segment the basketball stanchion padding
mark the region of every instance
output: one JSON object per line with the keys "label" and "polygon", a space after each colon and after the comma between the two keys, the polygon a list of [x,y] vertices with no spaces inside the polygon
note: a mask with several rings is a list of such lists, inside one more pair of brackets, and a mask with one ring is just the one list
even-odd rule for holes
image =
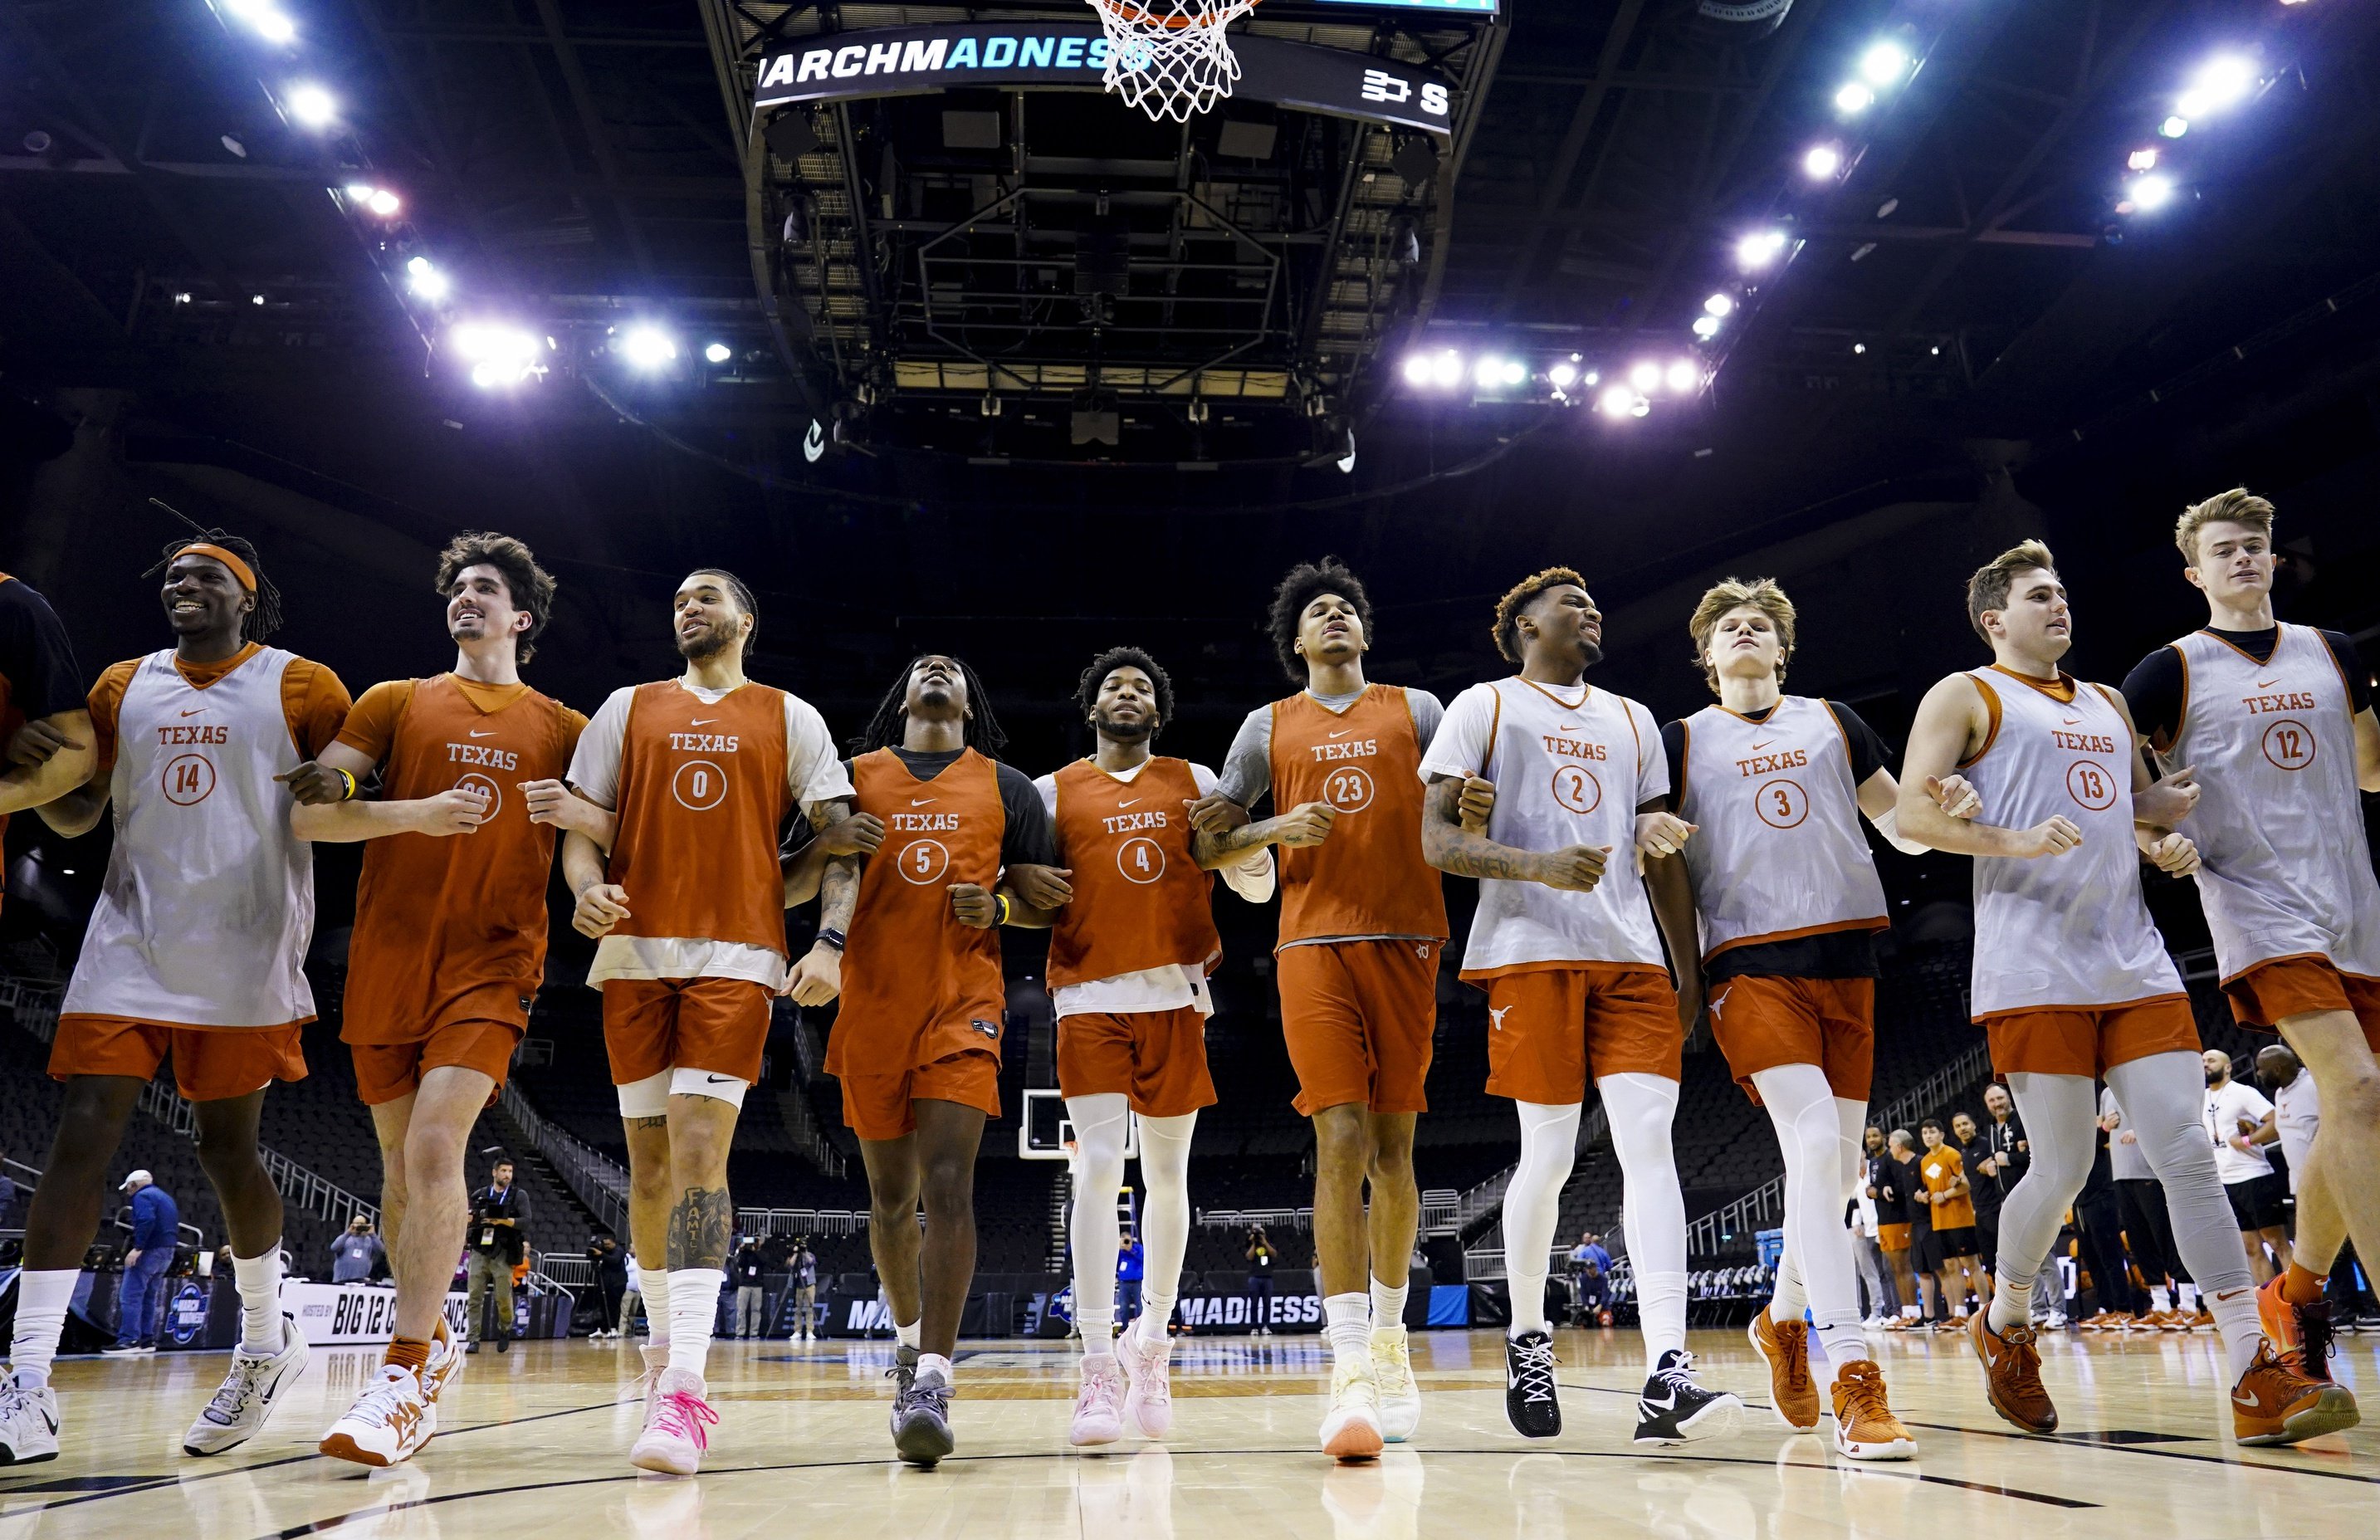
{"label": "basketball stanchion padding", "polygon": [[1184,123],[1231,94],[1240,72],[1225,30],[1231,23],[1249,12],[1259,0],[1087,0],[1099,15],[1109,45],[1103,78],[1107,88],[1159,122],[1170,116]]}

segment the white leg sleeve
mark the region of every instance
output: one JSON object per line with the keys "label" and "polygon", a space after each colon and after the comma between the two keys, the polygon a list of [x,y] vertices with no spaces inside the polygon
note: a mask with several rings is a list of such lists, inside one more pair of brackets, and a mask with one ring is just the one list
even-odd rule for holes
{"label": "white leg sleeve", "polygon": [[1664,1352],[1685,1346],[1686,1237],[1682,1194],[1676,1170],[1671,1128],[1680,1088],[1677,1081],[1637,1072],[1605,1075],[1599,1084],[1623,1178],[1623,1226],[1633,1267],[1649,1373]]}
{"label": "white leg sleeve", "polygon": [[1070,1218],[1076,1322],[1086,1354],[1111,1352],[1112,1344],[1116,1263],[1121,1233],[1115,1205],[1123,1176],[1123,1150],[1128,1113],[1127,1098],[1122,1094],[1106,1093],[1064,1099],[1078,1145],[1072,1170],[1075,1184]]}
{"label": "white leg sleeve", "polygon": [[1178,1292],[1190,1229],[1191,1212],[1187,1191],[1188,1164],[1196,1112],[1175,1117],[1139,1119],[1140,1163],[1145,1191],[1142,1228],[1144,1249],[1143,1313],[1138,1320],[1145,1340],[1162,1341]]}
{"label": "white leg sleeve", "polygon": [[1551,1329],[1544,1304],[1550,1254],[1559,1220],[1559,1195],[1572,1169],[1582,1104],[1541,1104],[1515,1101],[1521,1134],[1519,1160],[1502,1202],[1502,1227],[1511,1294],[1511,1336]]}
{"label": "white leg sleeve", "polygon": [[2032,1284],[2057,1236],[2065,1214],[2087,1180],[2095,1151],[2096,1103],[2090,1077],[2020,1072],[2008,1077],[2029,1141],[2031,1165],[2003,1204],[1996,1265],[1998,1284],[1987,1319],[1997,1332],[2029,1323]]}
{"label": "white leg sleeve", "polygon": [[2197,1055],[2176,1049],[2111,1067],[2107,1077],[2136,1134],[2140,1147],[2162,1184],[2176,1250],[2216,1321],[2235,1380],[2253,1359],[2264,1336],[2253,1305],[2252,1280],[2239,1229],[2216,1169],[2204,1122],[2204,1076]]}
{"label": "white leg sleeve", "polygon": [[[1842,1224],[1841,1119],[1823,1069],[1812,1064],[1788,1064],[1759,1072],[1752,1078],[1776,1129],[1786,1169],[1784,1221],[1786,1258],[1796,1266],[1828,1366],[1868,1356],[1860,1328],[1857,1277],[1849,1233]],[[1774,1319],[1799,1320],[1802,1303],[1787,1298],[1780,1271],[1779,1296],[1771,1307]]]}

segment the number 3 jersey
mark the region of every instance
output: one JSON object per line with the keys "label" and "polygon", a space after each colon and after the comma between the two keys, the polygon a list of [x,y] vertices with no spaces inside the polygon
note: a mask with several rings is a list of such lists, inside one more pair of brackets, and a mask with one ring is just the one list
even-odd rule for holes
{"label": "number 3 jersey", "polygon": [[316,1007],[302,967],[315,917],[311,846],[290,831],[291,791],[274,779],[313,757],[334,736],[349,705],[346,690],[329,670],[283,650],[249,644],[225,662],[178,667],[171,649],[110,668],[89,700],[113,810],[115,839],[103,884],[61,1012],[196,1027],[276,1027],[313,1019]]}
{"label": "number 3 jersey", "polygon": [[2368,852],[2357,782],[2357,753],[2351,700],[2338,661],[2318,632],[2299,625],[2281,625],[2270,657],[2263,662],[2223,638],[2197,632],[2171,645],[2182,661],[2186,685],[2179,733],[2157,759],[2164,771],[2194,765],[2203,795],[2180,829],[2197,843],[2203,864],[2197,881],[2222,976],[2226,981],[2266,961],[2319,955],[2346,974],[2380,978],[2380,890]]}
{"label": "number 3 jersey", "polygon": [[1975,928],[1971,1008],[1974,1019],[2019,1011],[2094,1009],[2182,996],[2181,981],[2145,906],[2133,833],[2132,770],[2137,761],[2125,720],[2103,686],[2080,684],[2062,673],[2054,686],[1995,667],[1970,672],[1991,722],[1983,749],[1959,768],[1980,795],[1984,818],[1996,826],[2021,831],[2062,815],[2082,831],[2082,844],[2059,855],[2029,858],[1978,856],[1973,859]]}
{"label": "number 3 jersey", "polygon": [[1544,966],[1599,963],[1664,966],[1664,958],[1633,846],[1638,806],[1667,794],[1670,775],[1656,725],[1648,709],[1632,699],[1584,685],[1564,692],[1515,677],[1472,685],[1454,700],[1419,770],[1423,779],[1480,775],[1496,783],[1497,796],[1487,835],[1498,843],[1541,854],[1577,845],[1610,847],[1602,876],[1592,892],[1563,891],[1529,879],[1483,879],[1461,971],[1465,979]]}
{"label": "number 3 jersey", "polygon": [[1862,830],[1847,732],[1825,702],[1790,695],[1759,721],[1714,704],[1684,720],[1682,772],[1674,801],[1679,816],[1697,827],[1683,852],[1694,882],[1704,960],[1733,948],[1846,930],[1879,930],[1888,926],[1885,896]]}

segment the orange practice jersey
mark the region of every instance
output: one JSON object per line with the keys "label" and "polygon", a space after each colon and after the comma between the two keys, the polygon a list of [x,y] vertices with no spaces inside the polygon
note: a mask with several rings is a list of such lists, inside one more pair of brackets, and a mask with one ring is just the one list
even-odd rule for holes
{"label": "orange practice jersey", "polygon": [[1050,941],[1048,980],[1052,989],[1175,964],[1203,973],[1221,955],[1210,905],[1212,877],[1193,859],[1185,804],[1199,797],[1190,765],[1178,758],[1155,757],[1129,782],[1119,781],[1085,758],[1057,771],[1055,832],[1062,864],[1072,870],[1073,902],[1059,913]]}
{"label": "orange practice jersey", "polygon": [[994,762],[970,748],[930,781],[917,781],[890,748],[857,757],[852,766],[856,812],[876,814],[887,826],[883,843],[864,866],[842,973],[842,998],[826,1060],[828,1073],[839,1075],[897,1074],[970,1049],[997,1054],[1004,996],[998,928],[975,928],[955,916],[948,888],[960,882],[997,888],[1006,822]]}
{"label": "orange practice jersey", "polygon": [[1304,692],[1274,704],[1269,754],[1275,811],[1321,800],[1340,809],[1330,836],[1320,846],[1280,849],[1281,906],[1280,944],[1327,937],[1396,936],[1443,940],[1449,935],[1439,873],[1422,857],[1420,830],[1425,791],[1417,772],[1423,751],[1403,690],[1375,685],[1343,712],[1334,712]]}
{"label": "orange practice jersey", "polygon": [[623,743],[617,805],[619,824],[609,863],[609,880],[626,889],[631,914],[614,934],[735,942],[784,953],[783,879],[778,860],[781,835],[795,804],[789,787],[785,695],[772,687],[748,682],[710,705],[672,680],[638,686],[631,700]]}
{"label": "orange practice jersey", "polygon": [[[1963,1172],[1963,1158],[1947,1143],[1925,1153],[1920,1163],[1922,1176],[1929,1191],[1938,1196],[1949,1192]],[[1933,1205],[1932,1224],[1937,1231],[1974,1226],[1976,1219],[1971,1195],[1963,1192],[1955,1197]]]}
{"label": "orange practice jersey", "polygon": [[382,763],[383,795],[391,801],[419,800],[462,786],[488,796],[488,819],[472,833],[441,837],[406,831],[366,843],[350,950],[342,1038],[352,1043],[412,1043],[448,1023],[479,1020],[526,1025],[528,1004],[542,977],[548,928],[547,890],[557,831],[528,820],[520,783],[563,777],[586,718],[524,685],[487,686],[445,675],[374,686],[356,704],[338,740]]}

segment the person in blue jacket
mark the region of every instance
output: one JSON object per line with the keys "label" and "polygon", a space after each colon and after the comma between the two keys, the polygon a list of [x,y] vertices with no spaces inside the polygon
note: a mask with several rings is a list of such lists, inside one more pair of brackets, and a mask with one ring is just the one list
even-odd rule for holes
{"label": "person in blue jacket", "polygon": [[128,1196],[133,1230],[125,1255],[119,1296],[117,1341],[104,1352],[116,1355],[154,1352],[164,1301],[165,1274],[176,1255],[179,1219],[176,1204],[145,1169],[131,1171],[120,1188]]}

